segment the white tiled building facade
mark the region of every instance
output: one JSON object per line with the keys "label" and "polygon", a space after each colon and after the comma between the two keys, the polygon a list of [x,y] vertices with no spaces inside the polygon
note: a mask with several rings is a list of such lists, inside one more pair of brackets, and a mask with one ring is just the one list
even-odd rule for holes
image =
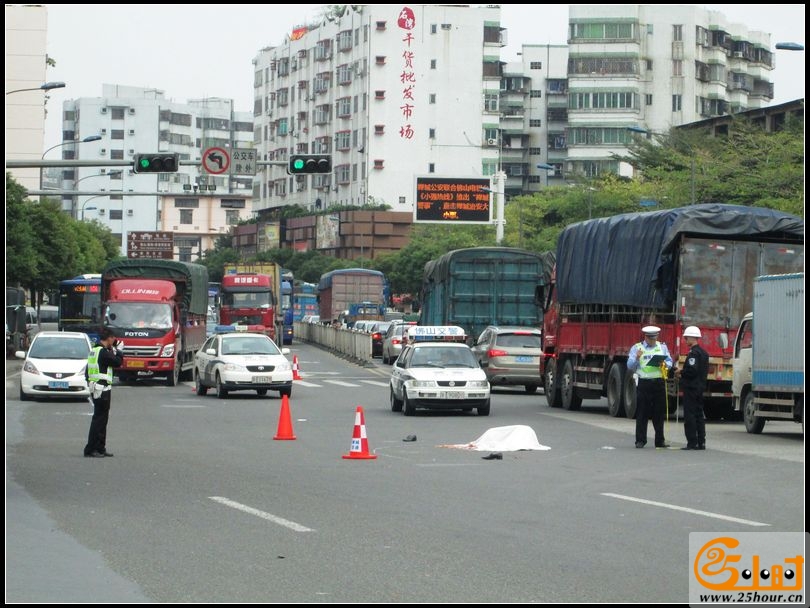
{"label": "white tiled building facade", "polygon": [[[253,175],[229,176],[208,175],[199,165],[180,165],[178,173],[136,174],[130,169],[135,154],[161,152],[179,153],[179,161],[200,161],[201,153],[208,148],[253,148],[253,115],[249,112],[235,112],[230,99],[210,98],[178,103],[166,99],[162,90],[103,84],[102,97],[67,101],[63,105],[63,141],[81,140],[89,136],[100,135],[101,140],[61,148],[64,159],[128,161],[125,167],[80,167],[64,169],[61,178],[62,189],[89,192],[161,192],[194,196],[198,193],[225,197],[229,194],[250,196]],[[124,196],[120,194],[64,197],[63,208],[78,218],[99,220],[121,238],[122,251],[126,252],[126,232],[165,229],[161,217],[163,196]],[[187,229],[194,232],[194,225],[203,236],[220,231],[221,227],[194,220],[192,212]],[[250,202],[240,213],[241,220],[253,217]],[[173,197],[167,203],[176,204]]]}

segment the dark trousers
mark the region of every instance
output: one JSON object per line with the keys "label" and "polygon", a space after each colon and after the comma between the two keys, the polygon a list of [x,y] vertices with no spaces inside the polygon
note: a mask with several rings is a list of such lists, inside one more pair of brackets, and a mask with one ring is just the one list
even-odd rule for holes
{"label": "dark trousers", "polygon": [[99,399],[92,399],[94,406],[94,410],[89,431],[87,444],[84,449],[84,454],[88,455],[94,452],[106,453],[106,432],[111,402],[111,391],[104,391]]}
{"label": "dark trousers", "polygon": [[701,392],[691,391],[685,389],[683,395],[684,425],[684,429],[687,442],[689,447],[696,447],[700,445],[705,445],[705,419],[703,407],[703,396]]}
{"label": "dark trousers", "polygon": [[666,386],[663,379],[647,380],[639,379],[636,394],[636,442],[647,443],[648,420],[652,420],[655,436],[655,443],[657,447],[663,446],[665,442],[664,431],[664,422],[666,406]]}

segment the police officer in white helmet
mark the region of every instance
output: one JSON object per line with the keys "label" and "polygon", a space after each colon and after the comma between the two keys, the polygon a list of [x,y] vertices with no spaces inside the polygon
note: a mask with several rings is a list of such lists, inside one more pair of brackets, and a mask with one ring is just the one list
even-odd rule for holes
{"label": "police officer in white helmet", "polygon": [[689,326],[684,331],[683,336],[690,348],[683,365],[682,369],[676,370],[675,375],[679,380],[679,384],[683,395],[684,421],[684,428],[687,444],[682,450],[705,450],[705,418],[703,409],[704,403],[704,391],[706,390],[709,355],[698,343],[702,336],[700,329],[696,326]]}

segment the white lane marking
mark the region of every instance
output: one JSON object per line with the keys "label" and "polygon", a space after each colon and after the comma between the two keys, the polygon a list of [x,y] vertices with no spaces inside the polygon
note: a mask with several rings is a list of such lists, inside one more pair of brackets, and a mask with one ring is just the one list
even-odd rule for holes
{"label": "white lane marking", "polygon": [[676,510],[737,523],[752,526],[770,526],[770,524],[743,519],[719,514],[685,507],[622,495],[611,493],[602,493],[602,495],[619,499]]}
{"label": "white lane marking", "polygon": [[315,530],[302,525],[254,508],[231,500],[224,497],[215,496],[211,496],[210,499],[225,505],[259,517],[272,522],[286,527],[297,532],[311,532]]}
{"label": "white lane marking", "polygon": [[357,387],[359,386],[355,383],[351,383],[345,382],[338,380],[328,380],[328,379],[324,381],[331,384],[333,384],[346,387]]}
{"label": "white lane marking", "polygon": [[206,408],[206,405],[192,405],[172,404],[161,404],[161,407],[168,408],[182,409],[183,408]]}
{"label": "white lane marking", "polygon": [[367,380],[361,380],[362,383],[378,386],[385,387],[389,387],[391,383],[381,382],[383,381]]}
{"label": "white lane marking", "polygon": [[300,386],[311,387],[320,388],[322,385],[304,381],[296,380],[294,382],[294,386]]}

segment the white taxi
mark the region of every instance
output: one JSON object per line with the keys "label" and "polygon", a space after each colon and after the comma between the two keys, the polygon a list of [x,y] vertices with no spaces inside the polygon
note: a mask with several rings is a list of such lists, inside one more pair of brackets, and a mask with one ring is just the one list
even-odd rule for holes
{"label": "white taxi", "polygon": [[244,332],[236,332],[216,333],[208,338],[196,355],[193,372],[197,396],[205,396],[209,388],[215,388],[218,398],[225,398],[230,391],[255,390],[259,396],[266,395],[268,390],[278,391],[281,396],[291,396],[293,377],[292,367],[286,356],[291,351],[287,348],[279,349],[275,342],[262,333]]}
{"label": "white taxi", "polygon": [[466,342],[466,334],[462,328],[455,326],[413,326],[408,329],[408,342],[393,365],[390,383],[390,400],[392,412],[404,411],[407,416],[415,415],[415,409],[460,409],[464,411],[476,409],[479,416],[487,416],[490,412],[490,388],[486,375]]}

